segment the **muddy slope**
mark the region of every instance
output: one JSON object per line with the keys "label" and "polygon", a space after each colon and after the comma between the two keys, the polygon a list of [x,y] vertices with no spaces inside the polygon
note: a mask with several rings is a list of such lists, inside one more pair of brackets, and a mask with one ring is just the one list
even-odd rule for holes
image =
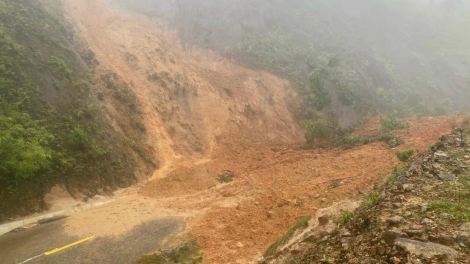
{"label": "muddy slope", "polygon": [[[287,81],[267,73],[247,70],[237,66],[212,54],[205,54],[197,57],[183,52],[175,45],[164,38],[164,32],[158,32],[144,17],[136,17],[114,8],[105,1],[74,1],[64,0],[65,10],[70,20],[75,26],[79,41],[90,48],[95,54],[101,70],[112,72],[129,85],[139,100],[144,118],[142,125],[147,133],[146,142],[153,145],[163,165],[167,165],[173,161],[192,157],[201,158],[209,153],[224,140],[236,138],[250,140],[251,144],[263,142],[280,142],[287,143],[300,142],[304,139],[300,129],[293,118],[288,106],[299,104],[299,99]],[[111,120],[116,114],[110,106],[109,111]]]}

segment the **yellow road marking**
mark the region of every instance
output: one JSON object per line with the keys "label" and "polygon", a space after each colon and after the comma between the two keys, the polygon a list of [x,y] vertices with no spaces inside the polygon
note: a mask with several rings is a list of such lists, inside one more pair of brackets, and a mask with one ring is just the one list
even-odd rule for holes
{"label": "yellow road marking", "polygon": [[83,239],[67,245],[44,253],[44,255],[48,256],[69,248],[77,245],[90,240],[94,238],[95,237],[94,235]]}

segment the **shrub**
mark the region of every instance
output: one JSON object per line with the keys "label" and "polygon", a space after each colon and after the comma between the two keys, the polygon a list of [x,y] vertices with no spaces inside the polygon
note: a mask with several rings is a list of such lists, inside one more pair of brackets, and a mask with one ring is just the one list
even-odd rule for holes
{"label": "shrub", "polygon": [[227,183],[232,182],[235,175],[234,176],[234,172],[230,171],[226,171],[222,174],[218,175],[219,182],[222,183]]}
{"label": "shrub", "polygon": [[369,195],[367,199],[366,200],[366,204],[367,206],[371,206],[377,204],[380,200],[381,196],[379,192],[377,191],[372,191]]}
{"label": "shrub", "polygon": [[316,120],[307,120],[301,121],[301,127],[303,128],[307,143],[307,146],[312,147],[315,140],[317,139],[321,139],[325,140],[329,139],[333,136],[334,130],[334,125],[329,121],[324,118],[320,118]]}
{"label": "shrub", "polygon": [[29,179],[36,175],[40,170],[47,170],[51,164],[50,162],[53,152],[48,146],[55,138],[46,129],[40,126],[38,122],[33,121],[28,115],[15,111],[0,110],[0,179],[11,181],[16,181],[22,179]]}
{"label": "shrub", "polygon": [[354,217],[354,213],[347,210],[344,210],[339,217],[334,220],[335,224],[339,227],[343,226],[350,222]]}
{"label": "shrub", "polygon": [[407,162],[412,155],[413,155],[414,151],[415,150],[408,150],[406,151],[400,152],[396,152],[396,155],[398,159],[402,162]]}
{"label": "shrub", "polygon": [[402,129],[410,127],[408,123],[398,121],[392,114],[391,116],[387,117],[381,117],[380,120],[383,132],[386,133],[388,133],[394,130]]}

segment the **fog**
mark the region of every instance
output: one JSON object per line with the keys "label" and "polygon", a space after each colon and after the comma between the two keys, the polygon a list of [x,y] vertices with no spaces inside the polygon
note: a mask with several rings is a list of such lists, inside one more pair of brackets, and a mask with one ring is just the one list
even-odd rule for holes
{"label": "fog", "polygon": [[[393,112],[403,116],[420,115],[438,115],[462,112],[470,99],[469,75],[470,67],[470,0],[315,0],[175,0],[171,1],[157,0],[115,0],[120,6],[149,17],[157,25],[170,27],[176,30],[183,48],[188,49],[195,47],[214,50],[224,56],[248,67],[270,71],[287,78],[298,88],[307,109],[312,108],[331,116],[335,115],[335,109],[349,107],[359,112],[365,104],[385,112]],[[318,101],[329,97],[325,105]],[[329,83],[319,79],[320,73]],[[319,73],[324,67],[328,72]]]}

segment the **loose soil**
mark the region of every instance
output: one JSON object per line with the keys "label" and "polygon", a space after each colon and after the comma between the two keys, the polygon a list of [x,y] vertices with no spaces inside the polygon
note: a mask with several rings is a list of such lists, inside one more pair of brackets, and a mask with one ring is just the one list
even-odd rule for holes
{"label": "loose soil", "polygon": [[[452,122],[446,117],[409,119],[410,127],[396,132],[405,143],[393,150],[383,143],[375,143],[346,150],[340,148],[330,149],[305,150],[299,145],[303,140],[302,132],[292,116],[292,107],[298,104],[299,98],[287,81],[267,73],[244,69],[211,53],[203,52],[197,56],[185,53],[168,38],[162,38],[171,34],[163,29],[154,27],[150,21],[110,7],[107,0],[64,0],[64,7],[71,22],[76,26],[77,43],[89,46],[100,63],[98,71],[114,72],[128,84],[139,99],[145,120],[146,138],[141,139],[155,147],[161,168],[152,175],[143,175],[141,179],[150,178],[135,186],[115,193],[116,202],[70,216],[65,223],[65,232],[81,237],[90,234],[101,236],[119,236],[144,222],[167,217],[184,217],[187,223],[187,232],[204,249],[203,263],[255,263],[264,250],[299,219],[335,202],[365,193],[400,163],[394,152],[412,149],[417,153],[423,152],[442,135],[450,131]],[[371,119],[356,135],[377,135],[381,133],[379,119]],[[217,177],[225,171],[234,171],[234,182],[221,184]],[[120,116],[110,105],[104,105],[111,120]]]}

